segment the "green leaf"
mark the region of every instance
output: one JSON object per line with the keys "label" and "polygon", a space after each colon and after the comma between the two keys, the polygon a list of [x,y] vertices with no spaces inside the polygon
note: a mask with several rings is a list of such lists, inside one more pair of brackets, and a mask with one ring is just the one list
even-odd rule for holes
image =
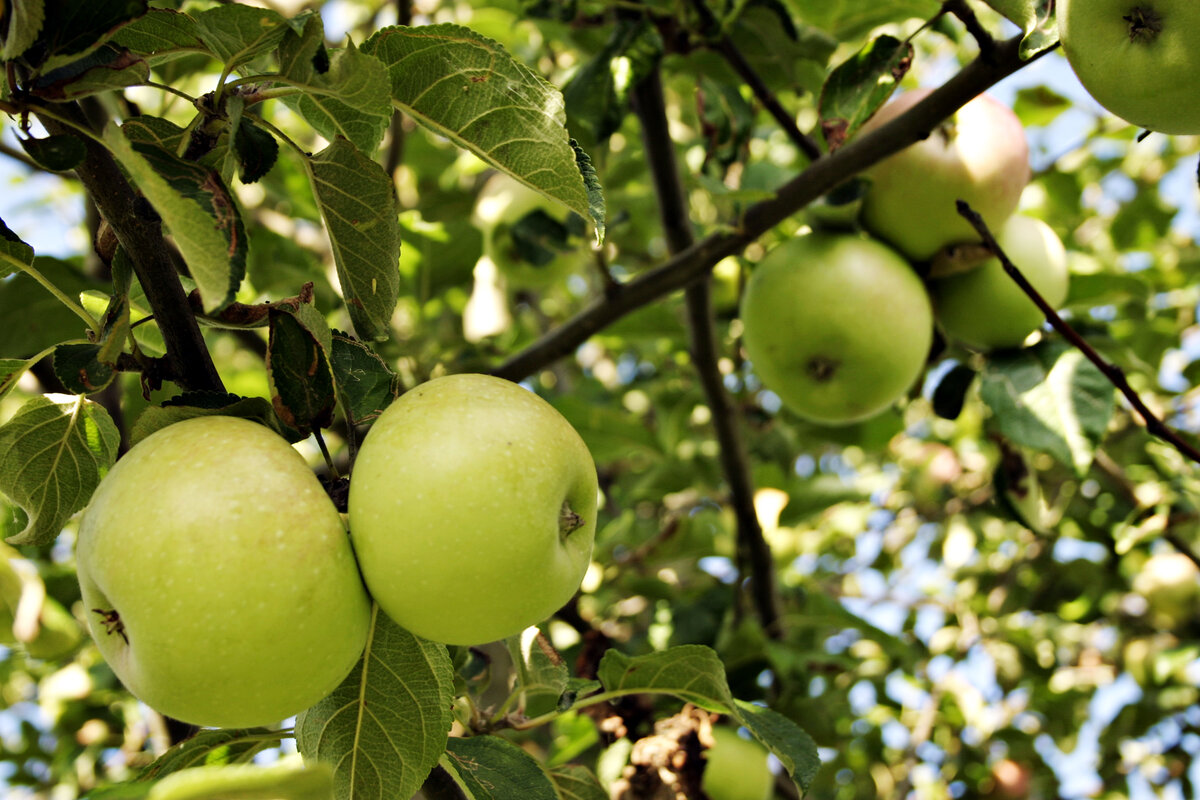
{"label": "green leaf", "polygon": [[334,378],[329,358],[331,349],[330,332],[325,321],[312,305],[300,305],[293,310],[283,307],[272,307],[269,312],[269,336],[266,359],[274,409],[285,424],[304,432],[330,426],[337,400]]}
{"label": "green leaf", "polygon": [[60,344],[54,351],[53,364],[54,372],[67,390],[78,395],[92,394],[108,386],[116,376],[116,371],[111,364],[103,363],[100,359],[101,346],[97,344]]}
{"label": "green leaf", "polygon": [[[498,43],[459,25],[440,24],[413,28],[395,26],[378,31],[363,44],[363,52],[378,57],[389,70],[393,103],[418,121],[543,194],[588,218],[593,212],[564,125],[563,100],[557,89],[513,57]],[[592,218],[601,229],[604,220]]]}
{"label": "green leaf", "polygon": [[233,138],[233,147],[238,160],[240,180],[244,183],[255,183],[273,167],[278,158],[279,146],[273,135],[245,117],[241,117],[237,123]]}
{"label": "green leaf", "polygon": [[103,140],[162,217],[189,267],[199,289],[205,312],[213,312],[231,300],[244,275],[247,243],[239,211],[233,197],[218,174],[210,169],[178,159],[172,152],[148,143],[134,143],[118,127],[111,125],[104,130]]}
{"label": "green leaf", "polygon": [[603,143],[619,129],[629,109],[630,92],[656,65],[663,52],[663,42],[657,30],[647,17],[619,20],[604,48],[590,61],[578,69],[562,90],[565,108],[573,127],[577,124],[588,132],[595,143]]}
{"label": "green leaf", "polygon": [[876,27],[886,24],[900,22],[915,18],[930,19],[939,11],[941,4],[938,0],[875,0],[868,2],[831,2],[827,0],[786,0],[788,4],[804,22],[824,29],[841,41],[847,41],[866,34]]}
{"label": "green leaf", "polygon": [[574,764],[566,764],[549,769],[548,773],[560,800],[608,800],[609,795],[593,772],[586,767]]}
{"label": "green leaf", "polygon": [[172,398],[159,406],[148,406],[138,417],[131,428],[129,437],[131,445],[135,445],[153,433],[174,423],[200,416],[234,416],[254,421],[269,427],[291,442],[303,440],[307,435],[286,426],[279,419],[269,401],[260,397],[248,397],[218,392],[188,392]]}
{"label": "green leaf", "polygon": [[[89,327],[74,313],[29,274],[20,273],[5,280],[0,280],[0,307],[3,311],[4,324],[0,326],[0,353],[10,356],[30,356],[63,341],[81,338]],[[32,266],[47,280],[69,297],[77,297],[83,292],[96,289],[107,290],[105,285],[86,276],[72,263],[41,256],[34,258]],[[7,243],[0,240],[0,253],[4,253]]]}
{"label": "green leaf", "polygon": [[1080,477],[1086,473],[1114,411],[1114,388],[1101,371],[1076,350],[1062,342],[1052,341],[1018,352],[992,355],[982,373],[981,397],[994,413],[999,431],[1015,444],[1048,453],[1064,464],[1073,467]]}
{"label": "green leaf", "polygon": [[56,537],[69,517],[85,506],[102,477],[115,462],[121,434],[103,407],[79,397],[46,396],[34,398],[25,403],[9,421],[0,427],[0,450],[5,456],[0,463],[0,491],[28,515],[28,524],[21,532],[9,538],[10,543],[21,545],[45,545]]}
{"label": "green leaf", "polygon": [[823,87],[819,104],[822,131],[831,150],[841,146],[887,100],[911,65],[913,50],[911,44],[884,34],[866,44],[859,52],[834,69]]}
{"label": "green leaf", "polygon": [[37,39],[24,55],[36,65],[46,65],[49,70],[75,59],[65,58],[86,53],[124,24],[147,13],[148,0],[109,0],[105,2],[83,2],[79,0],[44,0],[44,16],[51,24],[44,24]]}
{"label": "green leaf", "polygon": [[816,743],[804,730],[782,714],[741,700],[734,700],[734,716],[777,756],[799,789],[802,795],[807,792],[821,764]]}
{"label": "green leaf", "polygon": [[313,191],[329,234],[340,284],[356,332],[363,339],[378,341],[388,338],[391,318],[399,296],[399,253],[400,245],[397,201],[392,181],[381,166],[367,157],[346,139],[339,139],[306,162]]}
{"label": "green leaf", "polygon": [[667,650],[634,657],[613,649],[607,650],[600,663],[597,676],[607,692],[618,692],[623,694],[644,693],[670,694],[710,711],[726,713],[730,710],[733,699],[727,682],[723,663],[713,649],[699,645],[681,645]]}
{"label": "green leaf", "polygon": [[282,736],[265,728],[243,729],[213,729],[201,730],[190,737],[172,746],[139,773],[133,781],[146,783],[158,780],[165,776],[188,768],[229,764],[237,761],[244,755],[251,755],[265,744],[272,744]]}
{"label": "green leaf", "polygon": [[1058,43],[1058,31],[1052,11],[1052,0],[984,0],[989,6],[1019,26],[1025,34],[1021,47],[1021,56],[1026,59]]}
{"label": "green leaf", "polygon": [[266,766],[246,764],[201,767],[182,770],[168,775],[153,786],[148,795],[149,800],[284,800],[330,800],[333,784],[333,776],[329,767],[323,764],[309,765],[283,762]]}
{"label": "green leaf", "polygon": [[281,43],[290,29],[285,19],[278,13],[269,9],[237,4],[225,4],[200,13],[194,16],[196,35],[230,70],[271,52]]}
{"label": "green leaf", "polygon": [[770,88],[777,90],[806,91],[816,95],[825,76],[827,62],[838,46],[838,40],[818,28],[808,24],[796,25],[782,2],[754,2],[743,7],[740,14],[728,31],[729,38],[741,51],[750,65]]}
{"label": "green leaf", "polygon": [[25,360],[19,359],[0,358],[0,401],[16,386],[19,379],[32,364]]}
{"label": "green leaf", "polygon": [[[86,146],[82,139],[72,134],[61,134],[40,138],[20,138],[19,142],[28,155],[41,166],[51,171],[64,172],[73,169],[81,163],[86,156]],[[30,250],[30,261],[33,256]]]}
{"label": "green leaf", "polygon": [[519,747],[497,736],[485,735],[466,738],[451,738],[446,745],[446,757],[442,763],[453,771],[474,800],[559,800],[553,784],[538,762]]}
{"label": "green leaf", "polygon": [[570,677],[568,668],[542,631],[531,626],[521,634],[505,640],[516,669],[517,684],[514,691],[521,695],[519,709],[528,716],[537,716],[554,710],[563,694],[567,689]]}
{"label": "green leaf", "polygon": [[0,60],[9,61],[24,53],[37,39],[44,24],[45,13],[43,0],[26,0],[22,2],[8,2],[9,17],[6,21],[7,27],[0,50]]}
{"label": "green leaf", "polygon": [[75,99],[99,93],[145,83],[149,78],[149,63],[127,50],[106,44],[77,60],[39,76],[31,85],[31,93],[38,97],[58,102]]}
{"label": "green leaf", "polygon": [[325,762],[333,766],[335,795],[340,800],[387,800],[411,797],[420,787],[445,748],[451,721],[451,706],[454,696],[454,673],[446,646],[414,637],[373,606],[373,626],[362,660],[332,694],[298,717],[295,728],[297,746],[307,761]]}
{"label": "green leaf", "polygon": [[[0,219],[0,278],[4,278],[16,272],[23,272],[23,267],[32,266],[34,259],[34,249],[26,243]],[[4,306],[7,308],[15,306]]]}
{"label": "green leaf", "polygon": [[365,344],[347,334],[336,331],[332,333],[332,346],[330,359],[339,399],[351,424],[359,425],[377,418],[382,412],[399,394],[400,388],[399,379],[383,359]]}
{"label": "green leaf", "polygon": [[121,28],[112,39],[114,43],[142,56],[153,66],[193,53],[209,52],[199,35],[199,29],[194,19],[186,14],[169,8],[152,8],[146,15]]}
{"label": "green leaf", "polygon": [[280,48],[281,74],[283,82],[304,90],[303,94],[285,98],[322,136],[331,141],[340,136],[350,141],[364,153],[371,154],[378,148],[392,116],[390,81],[386,68],[378,59],[364,53],[350,43],[346,49],[335,52],[323,70],[318,70],[313,58],[325,49],[321,19],[315,15],[307,21],[303,36],[290,36]]}

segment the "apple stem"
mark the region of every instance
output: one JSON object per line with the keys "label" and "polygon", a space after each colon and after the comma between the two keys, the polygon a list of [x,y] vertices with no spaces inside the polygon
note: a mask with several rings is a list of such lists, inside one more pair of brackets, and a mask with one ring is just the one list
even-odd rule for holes
{"label": "apple stem", "polygon": [[334,480],[340,479],[340,475],[335,465],[327,446],[319,429],[314,426],[312,433],[329,470]]}
{"label": "apple stem", "polygon": [[560,535],[564,538],[576,530],[584,526],[585,522],[582,516],[576,513],[571,509],[568,501],[564,500],[560,511],[559,520],[559,525]]}

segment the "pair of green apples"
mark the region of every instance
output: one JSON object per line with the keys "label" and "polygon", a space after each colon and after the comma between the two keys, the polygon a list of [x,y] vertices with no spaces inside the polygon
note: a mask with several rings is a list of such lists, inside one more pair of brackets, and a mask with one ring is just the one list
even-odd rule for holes
{"label": "pair of green apples", "polygon": [[384,613],[418,636],[453,644],[477,644],[513,635],[553,614],[576,591],[589,565],[596,525],[597,475],[588,449],[573,427],[545,400],[513,383],[485,375],[453,375],[429,381],[404,394],[377,419],[357,456],[349,499],[350,530],[302,456],[274,432],[245,418],[202,416],[162,428],[132,448],[101,482],[81,520],[76,552],[79,581],[91,632],[103,655],[123,684],[142,701],[164,714],[201,726],[248,727],[278,722],[319,702],[345,678],[364,651],[370,632],[373,600]]}
{"label": "pair of green apples", "polygon": [[[954,245],[979,241],[977,232],[958,214],[956,200],[963,199],[997,232],[998,243],[1047,301],[1055,307],[1066,299],[1068,278],[1066,251],[1053,230],[1039,219],[1013,214],[1030,176],[1027,145],[1020,122],[1011,110],[988,96],[978,96],[925,139],[878,163],[867,172],[871,182],[862,202],[861,221],[874,237],[813,233],[797,236],[769,252],[757,265],[747,285],[741,305],[745,348],[760,379],[796,414],[823,424],[848,424],[879,414],[906,393],[923,373],[932,343],[935,320],[947,338],[984,351],[1018,346],[1044,321],[1040,310],[1008,276],[996,257],[947,276],[923,281],[909,263],[929,261]],[[924,89],[906,92],[880,110],[863,128],[863,135],[902,115],[930,93]]]}

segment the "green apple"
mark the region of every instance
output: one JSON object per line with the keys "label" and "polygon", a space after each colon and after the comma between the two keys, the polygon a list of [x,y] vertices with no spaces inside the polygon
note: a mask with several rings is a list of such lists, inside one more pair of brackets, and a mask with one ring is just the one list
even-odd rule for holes
{"label": "green apple", "polygon": [[702,777],[702,788],[711,800],[769,800],[773,795],[774,777],[769,768],[767,750],[756,741],[739,736],[735,730],[725,727],[712,727],[714,745],[705,752],[706,764]]}
{"label": "green apple", "polygon": [[1200,134],[1200,94],[1195,83],[1200,64],[1200,4],[1192,0],[1058,0],[1057,11],[1059,35],[1065,55],[1081,83],[1100,105],[1128,122],[1147,129],[1170,134]]}
{"label": "green apple", "polygon": [[1167,630],[1174,630],[1200,617],[1200,571],[1192,560],[1180,552],[1156,553],[1149,557],[1133,580],[1132,588],[1147,600],[1149,618],[1155,626]]}
{"label": "green apple", "polygon": [[82,517],[76,551],[77,570],[91,633],[104,657],[123,684],[139,699],[162,713],[198,726],[251,727],[277,722],[310,707],[335,688],[359,659],[368,634],[370,607],[343,524],[337,510],[300,454],[268,428],[244,419],[211,415],[187,420],[155,432],[132,448],[102,480]]}
{"label": "green apple", "polygon": [[544,399],[514,383],[486,375],[464,374],[438,377],[403,394],[375,422],[359,451],[351,481],[349,508],[351,533],[367,588],[384,612],[415,635],[450,644],[475,645],[507,637],[543,620],[567,602],[579,586],[589,564],[596,529],[597,473],[588,449],[573,427]]}
{"label": "green apple", "polygon": [[[1012,110],[990,96],[980,95],[963,106],[954,116],[930,132],[929,136],[874,165],[865,172],[871,182],[863,199],[862,220],[865,227],[913,260],[928,260],[949,244],[978,241],[977,232],[957,213],[956,200],[963,199],[995,230],[1016,210],[1021,194],[1030,179],[1029,154],[1021,123]],[[931,92],[927,89],[916,89],[902,94],[880,109],[862,128],[859,136],[879,127],[909,110]]]}
{"label": "green apple", "polygon": [[[997,258],[990,258],[980,265],[964,272],[930,281],[929,288],[937,321],[947,337],[983,351],[1018,346],[1044,322],[1044,314],[1008,275]],[[1062,242],[1052,228],[1041,220],[1021,215],[1013,215],[996,233],[997,243],[1023,275],[1050,305],[1056,308],[1067,298],[1069,277],[1067,254]]]}
{"label": "green apple", "polygon": [[770,251],[758,264],[747,283],[741,307],[745,348],[763,385],[775,392],[792,411],[806,418],[828,424],[844,424],[870,417],[887,408],[911,387],[923,371],[932,341],[933,320],[930,302],[920,279],[899,255],[881,243],[855,236],[811,234],[796,237]]}

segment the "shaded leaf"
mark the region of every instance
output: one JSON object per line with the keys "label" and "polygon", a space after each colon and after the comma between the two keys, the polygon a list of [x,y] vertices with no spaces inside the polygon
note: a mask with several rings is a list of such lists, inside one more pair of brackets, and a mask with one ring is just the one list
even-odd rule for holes
{"label": "shaded leaf", "polygon": [[331,347],[329,330],[324,320],[312,305],[300,305],[294,310],[272,307],[269,312],[269,336],[266,360],[274,410],[284,423],[301,431],[327,427],[331,423],[337,400],[333,374],[329,359]]}
{"label": "shaded leaf", "polygon": [[821,765],[817,745],[810,735],[791,720],[775,711],[740,700],[735,700],[733,709],[735,717],[762,743],[776,755],[803,795],[809,788]]}
{"label": "shaded leaf", "polygon": [[148,143],[134,143],[116,125],[105,128],[104,141],[163,219],[186,261],[200,291],[205,311],[215,311],[231,300],[244,275],[247,244],[241,217],[233,197],[217,173],[200,165],[183,161],[172,152]]}
{"label": "shaded leaf", "polygon": [[40,138],[19,138],[20,144],[29,156],[41,166],[51,171],[64,172],[73,169],[81,163],[86,155],[86,147],[81,138],[71,134],[61,134]]}
{"label": "shaded leaf", "polygon": [[351,424],[359,425],[374,419],[399,395],[399,379],[383,359],[365,344],[346,334],[334,330],[330,359],[339,399]]}
{"label": "shaded leaf", "polygon": [[410,797],[418,790],[446,747],[454,690],[454,674],[446,647],[415,637],[393,622],[375,606],[372,610],[373,625],[362,660],[332,694],[299,716],[295,726],[297,746],[307,761],[325,762],[333,767],[335,795],[340,800],[387,800]]}
{"label": "shaded leaf", "polygon": [[1061,342],[1053,341],[1013,353],[993,354],[982,373],[981,397],[993,412],[1000,432],[1016,445],[1048,453],[1081,475],[1089,468],[1097,446],[1103,437],[1114,410],[1114,388],[1104,375],[1078,351]]}
{"label": "shaded leaf", "polygon": [[459,25],[440,24],[413,28],[394,26],[379,31],[364,43],[362,51],[381,59],[389,71],[393,103],[423,124],[479,156],[488,163],[587,218],[592,211],[564,125],[563,101],[557,89],[512,56],[498,43]]}
{"label": "shaded leaf", "polygon": [[[9,356],[29,356],[61,342],[81,338],[89,328],[80,318],[28,274],[20,273],[0,282],[0,307],[3,311],[4,324],[0,326],[0,353]],[[40,256],[33,259],[32,267],[69,297],[77,297],[87,290],[102,290],[107,298],[107,286],[84,275],[77,266],[69,262]],[[6,243],[0,240],[0,265],[5,262]]]}
{"label": "shaded leaf", "polygon": [[32,364],[22,359],[0,358],[0,399],[4,398],[16,385],[20,378]]}
{"label": "shaded leaf", "polygon": [[34,258],[34,249],[26,243],[0,219],[0,278],[6,277],[33,264]]}
{"label": "shaded leaf", "polygon": [[0,463],[0,491],[28,515],[28,526],[8,540],[13,544],[44,545],[56,537],[69,517],[85,506],[102,477],[115,462],[120,435],[113,421],[102,407],[81,397],[47,396],[34,398],[25,403],[9,421],[0,427],[0,451],[6,455]]}
{"label": "shaded leaf", "polygon": [[149,64],[125,49],[106,44],[77,60],[39,76],[31,84],[31,93],[39,97],[59,102],[144,83],[149,79]]}
{"label": "shaded leaf", "polygon": [[[378,165],[345,139],[338,139],[314,157],[306,161],[314,194],[329,234],[340,284],[355,329],[360,338],[378,341],[388,337],[390,320],[399,296],[399,253],[400,245],[397,201],[391,177]],[[354,186],[352,194],[345,189]]]}
{"label": "shaded leaf", "polygon": [[466,738],[452,738],[447,742],[444,763],[458,776],[474,800],[509,800],[516,797],[525,800],[559,800],[554,785],[536,760],[519,747],[497,736],[485,735]]}
{"label": "shaded leaf", "polygon": [[233,146],[239,163],[239,177],[243,183],[254,183],[264,176],[274,165],[278,156],[279,146],[273,135],[243,116],[238,122],[233,137]]}
{"label": "shaded leaf", "polygon": [[530,627],[517,636],[510,637],[506,641],[516,672],[517,683],[514,691],[521,693],[520,709],[528,716],[535,716],[552,711],[557,707],[560,698],[567,689],[570,676],[568,668],[545,635],[537,627]]}
{"label": "shaded leaf", "polygon": [[149,406],[140,414],[130,430],[130,441],[132,446],[155,432],[177,422],[200,416],[234,416],[257,422],[271,428],[292,443],[307,438],[307,434],[302,433],[283,424],[276,414],[270,402],[260,397],[243,397],[238,395],[219,392],[187,392],[165,401],[161,406]]}
{"label": "shaded leaf", "polygon": [[632,20],[622,18],[615,27],[608,42],[600,52],[575,72],[563,89],[564,104],[573,129],[578,125],[588,131],[593,141],[603,143],[619,129],[629,109],[630,92],[655,66],[663,51],[663,43],[660,35],[648,18],[639,17]]}
{"label": "shaded leaf", "polygon": [[932,404],[934,412],[939,416],[946,419],[957,419],[963,408],[968,391],[975,380],[975,371],[964,364],[957,364],[942,376],[932,394]]}
{"label": "shaded leaf", "polygon": [[116,371],[112,365],[104,363],[100,360],[101,345],[87,343],[85,344],[64,344],[57,347],[54,352],[53,363],[54,372],[67,390],[73,393],[81,395],[91,394],[101,390],[110,384],[115,377]]}
{"label": "shaded leaf", "polygon": [[[43,65],[53,57],[65,57],[84,53],[107,38],[114,31],[126,23],[142,16],[147,12],[148,0],[110,0],[106,2],[80,2],[76,0],[44,0],[44,17],[53,24],[45,24],[34,42],[22,55],[34,65]],[[53,68],[66,63],[66,58],[58,58],[46,66]]]}

